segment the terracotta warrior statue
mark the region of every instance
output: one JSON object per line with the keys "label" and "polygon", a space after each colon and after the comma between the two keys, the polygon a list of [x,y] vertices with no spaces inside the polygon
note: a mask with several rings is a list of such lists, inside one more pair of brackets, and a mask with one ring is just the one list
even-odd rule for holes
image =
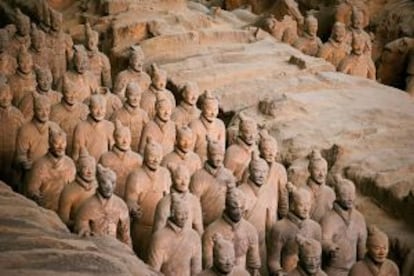
{"label": "terracotta warrior statue", "polygon": [[383,232],[375,226],[368,226],[368,234],[366,246],[367,252],[364,259],[360,261],[353,265],[349,275],[350,276],[400,276],[399,270],[397,266],[394,262],[387,258],[389,246],[388,236]]}
{"label": "terracotta warrior statue", "polygon": [[366,224],[363,215],[354,207],[355,195],[355,187],[352,181],[340,177],[336,177],[336,184],[335,189],[337,198],[334,204],[333,209],[328,212],[321,221],[322,235],[322,244],[324,252],[328,256],[328,260],[325,266],[325,272],[331,276],[346,276],[356,261],[363,259],[365,252],[365,248],[367,236]]}
{"label": "terracotta warrior statue", "polygon": [[14,106],[18,107],[23,97],[36,89],[36,79],[33,66],[33,61],[31,55],[27,52],[26,48],[21,48],[17,56],[17,60],[18,66],[15,74],[9,77],[9,81],[10,87],[13,94],[13,100],[12,102]]}
{"label": "terracotta warrior statue", "polygon": [[159,143],[163,148],[163,157],[174,150],[174,143],[176,136],[176,128],[175,124],[171,119],[172,105],[170,100],[161,97],[156,103],[156,114],[155,118],[147,123],[143,129],[140,143],[139,152],[143,154],[147,142],[147,138],[150,137]]}
{"label": "terracotta warrior statue", "polygon": [[310,175],[307,181],[306,188],[312,193],[313,201],[312,206],[310,212],[310,218],[316,221],[316,222],[320,222],[324,215],[332,209],[333,203],[335,199],[335,194],[331,187],[326,185],[326,180],[328,168],[328,165],[326,161],[321,155],[319,151],[313,150],[310,155],[309,158],[308,170]]}
{"label": "terracotta warrior statue", "polygon": [[163,159],[161,165],[167,167],[179,165],[183,165],[189,170],[190,177],[198,170],[202,168],[202,164],[200,158],[197,154],[192,151],[194,136],[192,130],[186,126],[182,126],[177,129],[176,140],[174,150],[166,155]]}
{"label": "terracotta warrior statue", "polygon": [[49,135],[48,140],[49,148],[48,153],[33,163],[33,167],[31,168],[25,190],[27,197],[34,200],[38,205],[56,212],[58,211],[60,195],[64,187],[75,179],[76,169],[72,160],[65,154],[66,144],[66,134],[59,128],[49,128]]}
{"label": "terracotta warrior statue", "polygon": [[30,37],[31,25],[30,19],[27,15],[23,14],[19,8],[17,8],[15,12],[15,22],[16,30],[15,34],[11,38],[9,47],[8,51],[11,56],[16,57],[22,48],[28,49],[31,43]]}
{"label": "terracotta warrior statue", "polygon": [[193,131],[195,135],[195,139],[194,152],[198,154],[203,162],[207,159],[207,136],[211,139],[218,141],[224,149],[226,142],[226,132],[224,124],[221,120],[217,118],[218,113],[219,109],[219,100],[208,91],[206,91],[201,97],[202,104],[201,109],[201,114],[199,118],[191,122],[189,126]]}
{"label": "terracotta warrior statue", "polygon": [[162,98],[170,101],[172,108],[176,108],[176,103],[175,98],[171,91],[166,89],[167,79],[167,73],[165,70],[159,69],[156,64],[152,64],[152,70],[151,79],[152,81],[150,86],[142,95],[140,104],[141,108],[146,111],[150,119],[154,119],[156,116],[156,104],[157,100]]}
{"label": "terracotta warrior statue", "polygon": [[264,159],[267,163],[269,167],[269,170],[266,183],[265,188],[272,197],[275,202],[274,208],[275,206],[276,210],[271,211],[272,214],[278,214],[278,218],[282,218],[286,216],[289,210],[289,194],[286,186],[287,184],[287,173],[285,167],[281,164],[276,161],[276,157],[278,153],[278,144],[275,138],[270,135],[266,130],[262,130],[260,133],[259,147],[260,157]]}
{"label": "terracotta warrior statue", "polygon": [[113,123],[105,119],[106,107],[105,99],[100,94],[96,94],[91,97],[89,107],[90,112],[86,120],[87,121],[81,121],[75,128],[73,136],[73,149],[72,156],[75,161],[78,159],[81,147],[85,147],[92,156],[98,161],[101,155],[110,150],[114,143],[113,137],[114,127]]}
{"label": "terracotta warrior statue", "polygon": [[113,193],[116,185],[116,175],[113,171],[98,164],[96,177],[98,182],[98,187],[94,196],[87,199],[80,207],[75,219],[75,231],[78,235],[83,237],[94,236],[109,236],[117,239],[131,247],[130,226],[130,222],[128,209],[124,201]]}
{"label": "terracotta warrior statue", "polygon": [[[249,164],[248,171],[249,169],[249,176],[247,180],[239,186],[240,190],[243,192],[245,200],[244,214],[244,218],[253,225],[256,229],[259,237],[260,253],[262,263],[265,264],[267,259],[266,253],[266,243],[269,239],[268,234],[270,232],[272,225],[276,222],[277,216],[277,202],[274,198],[274,194],[271,194],[270,186],[266,184],[268,177],[269,167],[266,161],[258,156],[258,152],[252,152],[253,156]],[[262,266],[262,274],[266,274],[266,266]]]}
{"label": "terracotta warrior statue", "polygon": [[318,241],[321,241],[321,228],[318,223],[309,218],[309,213],[311,205],[312,199],[311,193],[306,189],[292,187],[293,190],[291,194],[290,210],[286,217],[274,223],[270,233],[268,259],[269,275],[279,275],[282,271],[286,271],[288,269],[281,266],[281,253],[284,247],[289,245],[288,241],[295,240],[298,233],[308,238],[312,238]]}
{"label": "terracotta warrior statue", "polygon": [[225,206],[225,201],[226,191],[229,186],[235,186],[235,179],[231,171],[224,167],[223,162],[225,151],[221,144],[215,141],[209,140],[208,145],[208,160],[204,162],[204,166],[200,170],[196,171],[192,177],[190,185],[190,191],[200,199],[203,218],[203,223],[205,227],[218,218],[219,218]]}
{"label": "terracotta warrior statue", "polygon": [[130,173],[139,168],[142,164],[142,157],[138,153],[131,151],[131,133],[129,128],[125,126],[118,120],[116,120],[115,123],[114,137],[115,143],[111,150],[103,154],[100,158],[99,163],[106,167],[110,168],[116,173],[117,177],[117,184],[114,193],[120,197],[123,198],[125,194],[125,187],[127,178]]}
{"label": "terracotta warrior statue", "polygon": [[26,119],[26,120],[30,120],[33,116],[33,108],[34,98],[40,95],[46,96],[49,100],[52,106],[60,102],[62,95],[61,93],[53,90],[52,87],[53,79],[51,71],[48,67],[42,68],[38,67],[35,71],[36,73],[36,77],[37,85],[35,90],[31,91],[31,93],[27,93],[22,99],[19,105],[19,108]]}
{"label": "terracotta warrior statue", "polygon": [[121,99],[125,99],[125,90],[129,82],[134,82],[138,83],[142,91],[146,91],[149,87],[151,83],[151,80],[148,74],[143,70],[144,58],[144,54],[140,46],[132,46],[130,50],[129,62],[128,68],[118,73],[115,79],[113,93],[120,97]]}
{"label": "terracotta warrior statue", "polygon": [[16,73],[17,63],[16,58],[11,55],[10,54],[8,50],[9,50],[10,40],[8,32],[6,29],[0,29],[0,74],[7,76],[7,77],[12,75]]}
{"label": "terracotta warrior statue", "polygon": [[138,152],[140,140],[142,135],[142,131],[149,120],[148,116],[145,111],[141,109],[139,105],[142,91],[138,83],[131,82],[126,86],[125,97],[125,101],[122,108],[115,110],[111,118],[112,121],[118,120],[122,122],[122,124],[128,127],[131,131],[131,147],[133,151]]}
{"label": "terracotta warrior statue", "polygon": [[225,239],[218,233],[216,233],[213,238],[214,242],[213,249],[213,265],[209,268],[202,271],[198,276],[218,276],[222,275],[235,276],[246,276],[250,275],[246,269],[240,267],[236,267],[236,261],[235,250],[233,242]]}
{"label": "terracotta warrior statue", "polygon": [[[2,129],[2,133],[0,136],[0,180],[1,180],[13,186],[18,183],[14,183],[14,175],[12,167],[14,155],[16,148],[16,139],[19,128],[24,124],[24,118],[20,111],[12,105],[12,93],[8,84],[4,80],[0,80],[0,126],[8,126]],[[16,190],[18,187],[12,187]]]}
{"label": "terracotta warrior statue", "polygon": [[72,59],[73,53],[73,42],[71,36],[63,31],[63,15],[59,12],[49,8],[50,20],[50,30],[48,36],[48,45],[50,49],[52,49],[53,54],[52,63],[52,72],[54,79],[54,88],[59,90],[62,85],[62,81],[63,76],[67,69],[68,65]]}
{"label": "terracotta warrior statue", "polygon": [[[99,87],[94,90],[92,94],[98,94],[105,98],[106,106],[106,112],[105,119],[110,120],[115,111],[116,111],[122,108],[123,104],[119,97],[112,93],[111,90],[107,87]],[[90,99],[91,98],[88,98],[83,102],[87,105],[89,105]]]}
{"label": "terracotta warrior statue", "polygon": [[61,194],[59,201],[58,215],[70,230],[73,230],[76,215],[80,207],[85,201],[87,199],[95,194],[97,186],[98,186],[96,178],[96,162],[94,158],[88,154],[89,153],[83,148],[77,161],[76,168],[77,173],[74,181],[65,186]]}
{"label": "terracotta warrior statue", "polygon": [[152,231],[154,233],[165,226],[170,215],[170,210],[173,194],[177,197],[186,202],[189,207],[188,217],[188,221],[187,223],[190,228],[192,228],[201,236],[203,232],[203,225],[200,201],[196,196],[189,192],[190,175],[189,171],[185,165],[180,164],[175,165],[171,164],[170,167],[172,178],[172,185],[170,194],[165,195],[158,203],[155,212],[154,223]]}
{"label": "terracotta warrior statue", "polygon": [[302,237],[301,235],[298,235],[297,240],[299,247],[299,262],[297,268],[288,274],[288,276],[326,276],[327,274],[321,270],[322,257],[322,249],[320,241],[314,240],[316,239]]}
{"label": "terracotta warrior statue", "polygon": [[49,99],[45,96],[41,95],[34,98],[34,114],[32,120],[22,125],[18,131],[16,142],[16,158],[15,162],[22,175],[23,183],[27,173],[32,167],[33,163],[43,156],[48,153],[49,143],[49,128],[53,128],[58,129],[59,127],[57,124],[49,120],[50,108],[50,104]]}
{"label": "terracotta warrior statue", "polygon": [[76,96],[77,92],[76,88],[73,83],[68,80],[63,82],[62,98],[60,102],[52,106],[50,116],[51,121],[56,123],[66,132],[67,136],[67,147],[66,151],[68,156],[72,156],[73,139],[73,135],[75,128],[81,121],[85,121],[87,119],[89,112],[88,106],[78,101]]}
{"label": "terracotta warrior statue", "polygon": [[350,28],[348,32],[347,41],[350,46],[352,43],[353,36],[356,35],[360,36],[363,41],[362,51],[364,55],[365,55],[370,58],[371,58],[372,50],[372,44],[370,35],[364,30],[365,19],[365,15],[363,11],[357,7],[353,7],[352,11],[351,20],[351,24]]}
{"label": "terracotta warrior statue", "polygon": [[149,243],[152,233],[152,228],[154,224],[154,216],[156,207],[161,198],[170,191],[171,179],[168,169],[160,166],[162,155],[162,146],[149,138],[144,153],[144,158],[142,167],[131,173],[127,179],[125,194],[124,198],[128,206],[132,220],[131,228],[134,250],[140,258],[146,260]]}
{"label": "terracotta warrior statue", "polygon": [[167,276],[184,275],[182,276],[198,275],[201,271],[201,242],[198,233],[190,227],[186,227],[189,216],[189,209],[188,202],[176,194],[172,194],[170,212],[171,213],[165,226],[154,233],[149,247],[148,260],[148,264],[156,270],[161,272]]}
{"label": "terracotta warrior statue", "polygon": [[[51,49],[47,47],[45,34],[42,30],[38,29],[36,24],[32,22],[31,37],[31,45],[29,49],[29,53],[31,54],[35,67],[39,67],[43,69],[46,68],[51,68],[52,64],[51,59],[53,59],[53,55]],[[52,81],[53,83],[53,76]]]}
{"label": "terracotta warrior statue", "polygon": [[346,57],[341,62],[338,67],[338,71],[350,75],[357,76],[374,80],[376,79],[376,69],[374,64],[370,56],[364,54],[363,51],[365,43],[364,38],[357,34],[352,35],[352,52]]}
{"label": "terracotta warrior statue", "polygon": [[98,89],[99,85],[93,73],[89,69],[89,61],[86,50],[83,45],[74,45],[74,52],[72,61],[73,63],[73,69],[66,71],[64,75],[64,82],[66,79],[71,82],[76,86],[77,90],[77,100],[81,102],[85,101],[87,99]]}
{"label": "terracotta warrior statue", "polygon": [[99,33],[92,29],[89,23],[85,23],[85,35],[86,39],[85,44],[86,49],[89,60],[89,66],[90,70],[96,78],[97,82],[100,86],[103,86],[108,88],[112,88],[111,65],[107,56],[99,50],[98,46],[99,42]]}
{"label": "terracotta warrior statue", "polygon": [[320,49],[317,56],[322,58],[331,63],[337,68],[342,60],[350,53],[350,49],[349,45],[346,40],[346,25],[340,22],[336,22],[333,26],[330,38]]}
{"label": "terracotta warrior statue", "polygon": [[188,126],[191,122],[199,117],[201,112],[196,105],[199,97],[199,88],[196,82],[187,82],[181,90],[182,99],[180,103],[173,111],[171,118],[175,122],[177,126]]}
{"label": "terracotta warrior statue", "polygon": [[305,19],[304,32],[302,36],[300,36],[293,46],[301,51],[305,54],[312,56],[316,56],[319,50],[322,45],[322,43],[320,39],[317,35],[318,27],[318,22],[316,18],[312,15],[308,15]]}
{"label": "terracotta warrior statue", "polygon": [[237,181],[241,181],[244,174],[248,167],[251,160],[252,152],[257,151],[257,147],[256,142],[258,132],[257,127],[256,121],[248,117],[242,113],[240,113],[239,116],[240,117],[238,137],[236,139],[235,143],[230,146],[226,151],[224,162],[224,166],[230,170],[235,176]]}
{"label": "terracotta warrior statue", "polygon": [[224,238],[230,241],[234,244],[236,261],[235,262],[235,266],[242,269],[247,269],[251,275],[260,275],[259,272],[261,265],[259,250],[258,234],[254,226],[244,219],[243,216],[244,205],[245,201],[242,193],[237,187],[230,187],[226,193],[226,197],[225,208],[222,213],[221,217],[218,218],[206,228],[202,238],[203,250],[203,268],[207,269],[213,266],[213,256],[214,238],[216,234],[220,234]]}

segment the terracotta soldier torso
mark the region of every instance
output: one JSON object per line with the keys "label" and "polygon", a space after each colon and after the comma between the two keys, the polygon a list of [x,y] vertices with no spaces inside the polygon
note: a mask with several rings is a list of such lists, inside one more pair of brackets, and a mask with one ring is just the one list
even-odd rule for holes
{"label": "terracotta soldier torso", "polygon": [[312,15],[308,15],[305,19],[304,26],[304,31],[303,35],[299,37],[297,41],[293,44],[293,46],[301,51],[305,54],[313,56],[316,56],[319,50],[322,45],[321,41],[317,35],[318,26],[318,22],[316,18]]}
{"label": "terracotta soldier torso", "polygon": [[85,200],[93,196],[96,192],[97,183],[91,186],[87,186],[82,180],[77,177],[74,181],[65,186],[65,187],[61,194],[60,200],[58,213],[62,220],[67,224],[70,229],[74,226],[75,216],[79,210],[80,206],[85,202]]}
{"label": "terracotta soldier torso", "polygon": [[0,73],[6,76],[9,76],[14,75],[17,67],[17,63],[15,58],[14,58],[6,52],[1,52],[0,55]]}
{"label": "terracotta soldier torso", "polygon": [[129,83],[133,82],[137,83],[140,87],[142,91],[146,91],[149,87],[151,83],[151,79],[147,73],[143,71],[144,55],[142,49],[138,46],[133,46],[130,50],[129,63],[128,68],[118,73],[115,79],[114,86],[114,93],[122,99],[126,98],[125,97],[125,91]]}
{"label": "terracotta soldier torso", "polygon": [[176,144],[173,151],[167,154],[163,159],[161,165],[162,165],[168,168],[172,165],[176,166],[179,165],[184,165],[188,170],[191,177],[197,170],[201,169],[202,165],[201,161],[199,156],[192,151],[193,138],[193,134],[191,129],[187,127],[182,127],[177,129]]}
{"label": "terracotta soldier torso", "polygon": [[75,232],[82,236],[88,236],[92,235],[99,236],[107,236],[115,238],[131,247],[130,226],[130,222],[128,209],[124,201],[113,193],[116,177],[115,173],[111,170],[98,165],[97,170],[98,189],[94,196],[87,199],[82,205],[76,215],[75,224]]}
{"label": "terracotta soldier torso", "polygon": [[335,199],[335,195],[334,191],[330,187],[325,184],[317,184],[311,179],[309,179],[306,188],[312,192],[313,198],[313,202],[310,213],[310,217],[315,221],[320,222],[324,215],[332,209],[333,203]]}
{"label": "terracotta soldier torso", "polygon": [[[192,228],[177,229],[175,225],[172,225],[169,221],[166,226],[158,231],[153,235],[149,253],[148,262],[151,266],[160,271],[165,275],[181,275],[185,276],[196,275],[201,269],[201,244],[199,235]],[[180,251],[180,255],[176,253]]]}
{"label": "terracotta soldier torso", "polygon": [[12,37],[11,36],[10,44],[8,48],[8,51],[11,56],[16,57],[21,49],[23,48],[28,49],[30,45],[31,41],[30,36],[30,29],[31,27],[30,18],[26,15],[21,12],[20,9],[16,9],[15,17],[15,21],[16,31]]}
{"label": "terracotta soldier torso", "polygon": [[52,68],[52,61],[53,57],[51,49],[47,47],[45,33],[41,30],[37,28],[36,24],[33,23],[31,33],[31,46],[29,50],[33,60],[33,64],[37,67],[44,69],[48,68]]}
{"label": "terracotta soldier torso", "polygon": [[348,275],[349,271],[354,263],[359,259],[363,257],[365,250],[365,242],[367,237],[365,220],[362,214],[358,211],[354,209],[351,212],[349,217],[335,202],[333,209],[326,214],[321,223],[323,238],[322,236],[324,248],[326,248],[328,244],[334,244],[339,248],[337,251],[336,257],[330,261],[325,270],[328,275]]}
{"label": "terracotta soldier torso", "polygon": [[132,231],[132,235],[134,243],[134,248],[140,256],[146,256],[146,252],[151,234],[154,221],[154,217],[156,206],[163,196],[165,194],[169,192],[171,182],[169,173],[166,168],[160,167],[157,172],[151,172],[148,168],[144,167],[132,173],[128,179],[125,193],[126,201],[134,200],[142,209],[142,217],[133,221]]}
{"label": "terracotta soldier torso", "polygon": [[224,208],[226,190],[229,185],[234,183],[234,177],[230,171],[223,166],[216,168],[205,162],[204,167],[201,169],[195,172],[191,180],[190,189],[192,193],[200,199],[204,225],[206,226],[213,222],[215,219],[219,218]]}
{"label": "terracotta soldier torso", "polygon": [[201,169],[202,165],[199,156],[192,151],[185,153],[177,149],[173,149],[175,150],[171,152],[164,157],[161,164],[166,167],[168,167],[170,163],[171,164],[180,165],[178,164],[185,165],[189,170],[191,175],[193,175],[197,170]]}
{"label": "terracotta soldier torso", "polygon": [[[98,94],[102,96],[105,100],[106,104],[106,112],[105,119],[110,120],[110,119],[114,113],[115,112],[121,108],[123,104],[122,104],[121,100],[117,96],[112,93],[111,93],[109,89],[105,87],[99,87],[94,93],[94,94]],[[90,98],[89,100],[89,98],[84,101],[85,105],[89,105]]]}
{"label": "terracotta soldier torso", "polygon": [[[202,234],[203,230],[202,216],[200,203],[199,199],[189,192],[179,194],[182,200],[186,201],[189,208],[189,214],[188,223],[189,227],[194,229],[200,235]],[[159,201],[156,207],[154,219],[153,233],[160,229],[166,226],[168,218],[170,215],[171,198],[171,194],[167,194]]]}
{"label": "terracotta soldier torso", "polygon": [[250,266],[260,268],[260,260],[258,240],[256,229],[249,223],[243,219],[238,223],[233,223],[229,221],[229,219],[224,216],[219,218],[205,229],[203,236],[203,267],[210,267],[212,264],[212,257],[213,237],[214,233],[219,233],[228,240],[235,242],[236,254],[236,266],[243,268],[249,267]]}
{"label": "terracotta soldier torso", "polygon": [[6,76],[10,76],[14,74],[16,70],[17,66],[17,62],[15,57],[14,57],[8,52],[9,46],[9,35],[7,30],[3,29],[1,30],[0,31],[0,74],[2,74]]}
{"label": "terracotta soldier torso", "polygon": [[147,123],[142,132],[139,150],[140,153],[143,154],[147,141],[148,137],[150,137],[163,146],[163,156],[173,151],[174,147],[174,143],[176,135],[176,127],[174,122],[170,119],[172,108],[171,104],[167,99],[162,99],[157,102],[157,116],[151,121]]}
{"label": "terracotta soldier torso", "polygon": [[210,123],[201,118],[190,123],[190,126],[195,134],[196,135],[194,151],[198,154],[203,162],[206,158],[206,154],[207,142],[205,137],[208,135],[210,137],[221,142],[224,148],[225,140],[225,129],[224,124],[220,119],[216,119]]}
{"label": "terracotta soldier torso", "polygon": [[[41,91],[40,93],[38,88],[35,90],[28,94],[26,94],[20,103],[19,108],[26,119],[26,120],[30,120],[32,118],[33,114],[33,104],[34,98],[42,93]],[[51,90],[44,93],[49,99],[52,105],[59,103],[61,98],[61,93],[58,92],[53,90]]]}
{"label": "terracotta soldier torso", "polygon": [[18,109],[11,105],[12,95],[9,85],[2,83],[0,85],[0,125],[8,127],[4,129],[4,131],[0,137],[0,174],[1,180],[3,180],[10,185],[12,185],[12,165],[15,152],[16,148],[16,139],[19,128],[23,125],[24,121],[24,117]]}
{"label": "terracotta soldier torso", "polygon": [[86,120],[88,114],[88,110],[87,106],[82,103],[76,103],[71,106],[61,102],[53,106],[51,112],[51,120],[57,123],[67,134],[68,145],[67,150],[68,155],[72,156],[73,138],[73,134],[76,127],[80,122]]}
{"label": "terracotta soldier torso", "polygon": [[90,24],[86,22],[85,27],[86,43],[87,53],[89,61],[89,68],[95,77],[99,85],[109,88],[113,88],[112,87],[111,66],[108,58],[105,54],[100,51],[98,47],[99,41],[99,33],[91,29]]}
{"label": "terracotta soldier torso", "polygon": [[354,265],[349,273],[349,276],[399,276],[400,274],[398,268],[395,263],[390,260],[386,260],[378,267],[369,257],[365,257],[363,260],[359,261]]}
{"label": "terracotta soldier torso", "polygon": [[167,221],[171,214],[170,210],[172,205],[172,200],[173,196],[186,203],[188,207],[188,218],[186,226],[192,228],[201,236],[203,232],[203,225],[201,207],[199,199],[191,193],[189,191],[190,173],[186,166],[181,164],[182,165],[175,165],[175,167],[171,168],[173,186],[171,188],[171,193],[164,196],[158,203],[155,212],[153,231],[154,233],[166,225]]}
{"label": "terracotta soldier torso", "polygon": [[79,232],[83,229],[88,228],[94,235],[101,236],[110,236],[114,238],[118,238],[121,242],[131,245],[131,242],[129,234],[129,221],[128,210],[123,200],[116,195],[112,195],[110,199],[105,199],[99,194],[95,194],[84,202],[78,211],[76,217],[75,230]]}
{"label": "terracotta soldier torso", "polygon": [[395,263],[391,260],[387,258],[389,250],[389,243],[388,236],[382,231],[374,225],[370,225],[368,228],[368,234],[366,246],[367,252],[364,259],[361,260],[354,264],[350,271],[349,276],[360,276],[364,275],[371,276],[383,276],[387,275],[392,276],[400,276],[399,269]]}
{"label": "terracotta soldier torso", "polygon": [[127,69],[125,70],[120,72],[117,76],[115,80],[114,87],[114,93],[118,95],[123,98],[125,97],[125,91],[127,84],[131,82],[135,82],[139,84],[142,89],[146,89],[150,86],[151,80],[147,73],[143,72],[135,72],[135,71],[131,69]]}
{"label": "terracotta soldier torso", "polygon": [[364,78],[375,79],[375,67],[372,61],[373,60],[368,59],[367,56],[363,55],[357,55],[351,54],[344,58],[340,64],[339,63],[338,71],[343,72],[343,73],[355,76],[363,77]]}
{"label": "terracotta soldier torso", "polygon": [[342,60],[349,54],[350,50],[349,44],[345,41],[346,36],[346,32],[345,25],[341,23],[337,22],[334,25],[330,39],[325,43],[323,44],[318,53],[317,56],[323,58],[334,65],[337,69]]}
{"label": "terracotta soldier torso", "polygon": [[226,151],[226,156],[224,162],[225,167],[229,169],[233,173],[237,180],[237,181],[241,181],[251,159],[251,153],[255,148],[255,146],[249,146],[239,139],[237,139],[236,143],[231,145]]}
{"label": "terracotta soldier torso", "polygon": [[[61,193],[65,186],[74,180],[76,172],[75,166],[73,162],[69,157],[65,155],[66,141],[66,135],[60,130],[50,130],[51,138],[49,138],[49,152],[38,160],[34,162],[33,167],[31,168],[25,190],[28,197],[34,199],[40,206],[58,212],[59,200]],[[52,143],[59,143],[55,145]]]}
{"label": "terracotta soldier torso", "polygon": [[201,270],[201,242],[198,233],[191,228],[187,226],[189,207],[188,202],[173,196],[170,209],[171,215],[165,226],[154,233],[152,239],[149,249],[148,258],[148,264],[156,270],[161,272],[165,275],[184,275],[188,276],[193,275],[197,275]]}
{"label": "terracotta soldier torso", "polygon": [[140,167],[142,163],[142,157],[138,154],[130,150],[124,151],[126,152],[121,151],[114,146],[111,151],[104,153],[101,157],[99,162],[103,165],[112,169],[117,175],[117,185],[114,193],[119,196],[123,196],[125,189],[125,185],[128,175],[134,170]]}
{"label": "terracotta soldier torso", "polygon": [[19,54],[17,58],[18,62],[18,67],[14,75],[10,76],[9,81],[10,86],[13,94],[13,102],[12,100],[14,106],[18,107],[21,101],[27,93],[28,94],[36,88],[36,79],[35,75],[33,71],[33,63],[31,55],[24,49],[19,52]]}
{"label": "terracotta soldier torso", "polygon": [[319,224],[309,218],[309,208],[311,205],[311,195],[307,190],[300,188],[298,190],[294,191],[292,195],[291,210],[286,217],[274,223],[271,229],[270,236],[270,240],[268,256],[268,261],[269,273],[271,274],[279,272],[286,268],[281,268],[281,254],[283,247],[287,245],[289,241],[294,241],[297,235],[299,234],[307,238],[312,238],[318,241],[321,241],[321,228]]}
{"label": "terracotta soldier torso", "polygon": [[304,34],[303,36],[299,37],[297,41],[295,42],[293,46],[301,51],[305,54],[312,56],[316,56],[322,44],[321,40],[317,37],[311,36]]}
{"label": "terracotta soldier torso", "polygon": [[27,186],[27,195],[31,198],[33,194],[38,193],[42,196],[42,202],[38,204],[47,209],[50,209],[57,212],[58,208],[59,198],[64,186],[71,182],[75,177],[75,167],[72,160],[66,156],[61,160],[55,160],[49,153],[46,156],[42,157],[34,163],[32,168],[29,174]]}
{"label": "terracotta soldier torso", "polygon": [[78,94],[77,101],[82,102],[86,99],[91,96],[92,92],[96,89],[97,89],[97,84],[91,76],[90,72],[86,72],[82,74],[79,74],[75,72],[69,71],[67,71],[64,76],[64,77],[69,79],[72,83],[73,82],[76,87],[78,87]]}
{"label": "terracotta soldier torso", "polygon": [[98,123],[93,121],[89,116],[86,121],[81,121],[76,127],[74,131],[73,140],[73,151],[72,155],[76,161],[80,147],[86,147],[92,156],[94,156],[96,160],[99,160],[100,156],[111,148],[113,144],[113,140],[112,135],[114,127],[112,123],[105,120]]}
{"label": "terracotta soldier torso", "polygon": [[114,134],[115,144],[109,152],[104,153],[101,157],[99,161],[100,164],[111,169],[116,173],[117,177],[117,181],[114,193],[120,197],[124,197],[125,193],[125,187],[127,178],[130,173],[142,166],[142,157],[137,153],[132,151],[130,147],[131,136],[130,131],[127,127],[123,126],[119,121],[116,121]]}
{"label": "terracotta soldier torso", "polygon": [[142,259],[146,259],[147,251],[154,221],[155,210],[158,203],[164,195],[169,193],[171,184],[171,179],[170,174],[166,168],[160,166],[162,151],[161,146],[151,141],[144,152],[144,163],[142,167],[130,174],[126,183],[125,198],[131,213],[131,209],[139,208],[142,213],[139,218],[134,218],[132,222],[131,231],[135,251]]}
{"label": "terracotta soldier torso", "polygon": [[[268,193],[272,191],[268,189],[269,185],[265,185],[267,180],[269,168],[265,160],[257,157],[251,160],[249,167],[250,177],[243,183],[239,187],[242,192],[245,199],[244,214],[245,219],[253,225],[256,229],[258,234],[260,249],[260,254],[262,263],[265,264],[267,259],[266,241],[270,239],[267,236],[277,217],[277,201],[273,199],[275,195]],[[262,274],[266,274],[266,267],[262,266]]]}
{"label": "terracotta soldier torso", "polygon": [[170,101],[173,108],[176,105],[174,96],[173,96],[172,92],[166,89],[157,90],[152,86],[150,86],[150,88],[142,94],[141,102],[140,105],[143,110],[147,113],[150,119],[151,119],[155,118],[156,114],[155,103],[156,105],[157,98],[164,97]]}
{"label": "terracotta soldier torso", "polygon": [[41,126],[32,121],[25,123],[19,130],[16,141],[16,157],[18,161],[29,160],[33,162],[37,160],[47,152],[48,146],[48,136],[49,126],[56,126],[56,124],[50,121],[46,124]]}
{"label": "terracotta soldier torso", "polygon": [[299,233],[307,237],[313,238],[321,242],[321,227],[317,223],[310,219],[301,220],[291,212],[286,217],[281,220],[276,222],[273,226],[271,232],[271,240],[270,244],[271,248],[268,259],[269,267],[270,272],[277,271],[281,269],[279,261],[281,256],[280,253],[284,245],[287,240],[294,240],[296,235]]}
{"label": "terracotta soldier torso", "polygon": [[73,136],[73,151],[72,155],[74,160],[77,160],[81,148],[85,147],[90,154],[98,161],[102,154],[110,150],[114,142],[113,138],[114,124],[104,119],[105,115],[105,110],[104,101],[100,95],[94,95],[91,100],[90,107],[91,112],[85,121],[81,121],[75,128]]}
{"label": "terracotta soldier torso", "polygon": [[200,110],[195,106],[191,106],[183,102],[181,102],[174,110],[172,114],[172,120],[179,126],[185,126],[189,125],[192,121],[197,119],[200,115]]}
{"label": "terracotta soldier torso", "polygon": [[172,119],[176,124],[178,126],[187,126],[195,119],[199,118],[201,111],[197,108],[196,104],[199,96],[199,89],[196,83],[189,82],[184,85],[182,92],[182,100],[178,106],[174,109],[172,115]]}
{"label": "terracotta soldier torso", "polygon": [[51,22],[51,29],[47,37],[47,43],[52,52],[53,57],[52,60],[52,66],[51,70],[54,77],[54,87],[56,88],[61,86],[63,76],[67,69],[68,62],[72,59],[73,51],[73,42],[71,36],[62,30],[63,17],[61,13],[51,10],[50,16]]}
{"label": "terracotta soldier torso", "polygon": [[307,181],[306,189],[311,192],[313,199],[312,206],[310,212],[310,218],[319,223],[321,220],[328,211],[332,209],[333,203],[335,199],[335,194],[332,188],[326,185],[327,168],[327,164],[326,160],[322,158],[319,152],[313,151],[310,157],[308,169],[310,176]]}
{"label": "terracotta soldier torso", "polygon": [[19,105],[19,108],[24,116],[25,116],[26,120],[30,120],[33,116],[33,112],[34,98],[40,95],[44,95],[48,98],[50,103],[52,106],[57,103],[60,102],[62,94],[56,91],[52,90],[52,84],[53,80],[52,75],[50,70],[46,67],[45,69],[39,67],[36,71],[36,75],[37,85],[36,89],[25,95],[22,99]]}

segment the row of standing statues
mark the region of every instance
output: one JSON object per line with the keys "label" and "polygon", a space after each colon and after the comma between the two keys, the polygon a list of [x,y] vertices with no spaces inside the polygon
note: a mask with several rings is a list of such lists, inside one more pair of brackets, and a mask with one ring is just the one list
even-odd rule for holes
{"label": "row of standing statues", "polygon": [[375,65],[372,59],[372,38],[364,29],[365,19],[365,15],[362,10],[355,7],[352,11],[351,21],[349,26],[342,22],[338,21],[334,23],[330,38],[324,44],[318,36],[318,20],[311,14],[302,19],[303,25],[301,31],[296,27],[297,21],[284,18],[284,21],[290,21],[285,25],[272,16],[266,19],[263,27],[274,36],[298,49],[308,55],[322,58],[331,63],[337,71],[347,74],[375,80],[376,78],[376,70]]}
{"label": "row of standing statues", "polygon": [[265,130],[259,130],[256,122],[242,113],[236,134],[230,140],[223,121],[218,118],[219,100],[211,91],[201,94],[196,83],[188,82],[181,88],[182,100],[177,104],[173,93],[166,88],[167,73],[153,64],[149,75],[143,68],[145,57],[139,46],[131,47],[128,67],[117,75],[112,87],[110,63],[105,55],[98,50],[99,35],[85,24],[86,45],[73,45],[70,37],[61,30],[62,15],[51,9],[51,27],[47,33],[31,22],[29,17],[17,10],[16,25],[0,30],[0,59],[2,63],[0,81],[0,125],[4,127],[0,139],[0,178],[42,207],[56,212],[69,229],[83,237],[102,235],[118,239],[133,249],[136,254],[156,270],[166,275],[398,275],[398,267],[388,258],[388,238],[378,227],[366,225],[364,217],[355,207],[355,185],[350,181],[336,175],[334,188],[327,185],[327,162],[317,150],[309,155],[309,177],[306,183],[288,183],[285,167],[276,161],[278,142]]}

